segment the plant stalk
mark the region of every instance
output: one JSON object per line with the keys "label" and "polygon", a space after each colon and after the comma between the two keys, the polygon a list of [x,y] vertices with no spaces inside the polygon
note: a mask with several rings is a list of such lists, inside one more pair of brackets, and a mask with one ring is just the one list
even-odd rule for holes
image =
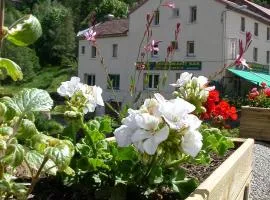
{"label": "plant stalk", "polygon": [[33,179],[32,180],[30,188],[28,189],[27,196],[28,197],[32,192],[39,179],[39,177],[41,173],[43,168],[49,159],[49,158],[45,156],[42,163],[35,176],[31,178]]}
{"label": "plant stalk", "polygon": [[1,52],[3,43],[4,35],[4,23],[5,7],[5,0],[0,0],[0,54]]}

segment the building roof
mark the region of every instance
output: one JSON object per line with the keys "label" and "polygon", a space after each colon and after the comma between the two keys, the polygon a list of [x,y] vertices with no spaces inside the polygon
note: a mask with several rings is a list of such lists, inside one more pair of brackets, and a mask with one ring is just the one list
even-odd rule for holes
{"label": "building roof", "polygon": [[[129,28],[129,20],[127,19],[116,19],[112,20],[109,20],[98,24],[94,27],[89,28],[78,33],[77,36],[81,36],[90,29],[94,29],[97,34],[96,38],[114,37],[127,36],[127,35]],[[248,0],[216,0],[216,1],[224,4],[231,8],[233,8],[240,11],[241,12],[257,18],[259,19],[257,20],[262,20],[265,22],[270,23],[270,9],[264,7],[254,3]],[[138,2],[136,6],[131,9],[129,13],[130,14],[138,9],[150,0],[142,0]],[[247,8],[243,10],[237,8],[237,6],[241,6],[246,4]]]}
{"label": "building roof", "polygon": [[116,20],[111,20],[103,22],[98,24],[93,27],[87,29],[83,31],[81,31],[76,35],[80,37],[81,36],[90,29],[92,29],[97,33],[96,38],[113,37],[126,36],[129,29],[129,23],[128,19],[114,19]]}
{"label": "building roof", "polygon": [[265,13],[270,16],[270,9],[264,7],[250,1],[245,0],[245,2],[255,7]]}

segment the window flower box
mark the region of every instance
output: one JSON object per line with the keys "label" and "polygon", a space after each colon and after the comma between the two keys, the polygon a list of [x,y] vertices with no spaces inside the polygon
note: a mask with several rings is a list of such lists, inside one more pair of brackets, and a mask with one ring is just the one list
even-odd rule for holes
{"label": "window flower box", "polygon": [[[236,145],[239,146],[215,171],[202,183],[198,187],[186,200],[211,200],[209,199],[218,200],[226,199],[231,200],[247,200],[249,195],[249,190],[251,179],[252,166],[253,158],[253,153],[254,139],[233,139]],[[114,138],[109,138],[110,142],[114,140]]]}
{"label": "window flower box", "polygon": [[247,200],[249,195],[249,189],[250,185],[252,168],[254,139],[235,139],[235,143],[241,144],[238,149],[217,168],[205,181],[198,186],[198,188],[185,200],[206,200],[210,199],[217,200],[225,199],[232,200]]}
{"label": "window flower box", "polygon": [[243,106],[242,109],[241,113],[240,126],[240,137],[247,138],[253,138],[257,140],[270,141],[270,108],[251,107],[247,106]]}

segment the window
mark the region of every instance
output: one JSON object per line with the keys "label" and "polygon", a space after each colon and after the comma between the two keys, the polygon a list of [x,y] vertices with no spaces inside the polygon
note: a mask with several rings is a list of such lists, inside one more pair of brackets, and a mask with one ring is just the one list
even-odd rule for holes
{"label": "window", "polygon": [[258,48],[255,48],[254,46],[253,51],[253,59],[256,63],[258,60]]}
{"label": "window", "polygon": [[266,54],[267,54],[266,57],[266,63],[269,64],[270,64],[270,51],[267,51]]}
{"label": "window", "polygon": [[241,31],[244,32],[245,32],[245,18],[243,17],[241,17]]}
{"label": "window", "polygon": [[144,89],[158,89],[159,83],[159,75],[157,74],[145,74],[144,77]]}
{"label": "window", "polygon": [[190,8],[190,23],[192,23],[196,22],[197,18],[197,8],[198,7],[194,6]]}
{"label": "window", "polygon": [[172,9],[173,17],[179,17],[180,16],[180,12],[179,8],[174,8]]}
{"label": "window", "polygon": [[181,73],[176,73],[176,82],[179,78],[180,80]]}
{"label": "window", "polygon": [[270,27],[267,27],[267,40],[270,40]]}
{"label": "window", "polygon": [[108,89],[112,89],[113,87],[113,89],[118,90],[120,89],[120,75],[118,74],[109,74],[108,83],[107,89],[108,87]]}
{"label": "window", "polygon": [[85,46],[81,46],[81,54],[85,54]]}
{"label": "window", "polygon": [[92,58],[96,58],[96,52],[97,54],[96,47],[94,46],[92,46],[91,51],[91,56]]}
{"label": "window", "polygon": [[95,84],[95,75],[93,74],[84,74],[84,83],[89,84],[87,85],[94,86]]}
{"label": "window", "polygon": [[160,11],[158,10],[157,9],[154,13],[154,22],[153,20],[154,25],[159,25],[160,15]]}
{"label": "window", "polygon": [[187,44],[187,56],[195,56],[195,46],[194,41],[188,41]]}
{"label": "window", "polygon": [[236,51],[237,43],[237,39],[231,39],[230,44],[230,50],[231,58],[232,60],[236,59],[236,53],[237,55]]}
{"label": "window", "polygon": [[113,50],[112,57],[117,57],[118,55],[118,44],[113,44]]}
{"label": "window", "polygon": [[257,36],[258,36],[259,32],[258,34],[259,24],[258,23],[254,23],[254,35]]}

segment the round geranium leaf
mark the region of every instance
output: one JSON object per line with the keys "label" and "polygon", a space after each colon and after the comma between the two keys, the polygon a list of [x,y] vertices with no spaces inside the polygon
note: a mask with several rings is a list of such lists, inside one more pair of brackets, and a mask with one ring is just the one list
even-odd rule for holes
{"label": "round geranium leaf", "polygon": [[48,92],[44,90],[34,88],[32,89],[24,89],[13,97],[12,98],[6,97],[2,98],[2,102],[9,108],[13,110],[18,114],[25,114],[31,112],[38,112],[36,111],[45,112],[50,111],[53,105],[53,101],[50,96]]}
{"label": "round geranium leaf", "polygon": [[16,63],[9,59],[4,58],[0,58],[0,74],[4,73],[3,72],[10,76],[14,81],[21,80],[23,78],[23,74],[21,69]]}
{"label": "round geranium leaf", "polygon": [[31,15],[26,15],[28,16],[25,16],[16,22],[8,31],[7,39],[11,42],[18,46],[27,46],[34,43],[42,34],[42,30],[41,25],[39,21],[35,16]]}

